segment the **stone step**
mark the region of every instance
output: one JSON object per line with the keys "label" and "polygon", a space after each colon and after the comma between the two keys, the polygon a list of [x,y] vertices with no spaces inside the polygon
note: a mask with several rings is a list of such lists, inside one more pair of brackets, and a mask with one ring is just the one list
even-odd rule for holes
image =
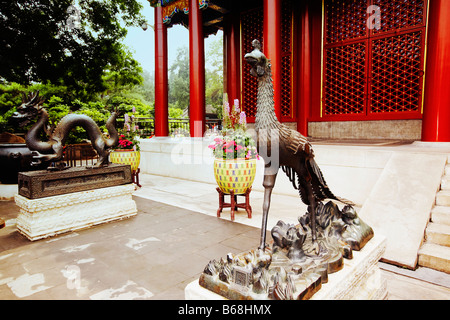
{"label": "stone step", "polygon": [[[447,163],[444,170],[444,175],[446,175],[450,176],[450,163]],[[448,161],[450,160],[448,156],[447,162]]]}
{"label": "stone step", "polygon": [[441,190],[437,192],[436,197],[436,205],[439,206],[450,206],[450,190]]}
{"label": "stone step", "polygon": [[441,189],[444,190],[450,190],[450,176],[444,175],[441,180]]}
{"label": "stone step", "polygon": [[425,233],[426,240],[427,242],[450,247],[450,226],[448,225],[430,222],[427,227]]}
{"label": "stone step", "polygon": [[434,223],[438,223],[443,224],[450,225],[450,207],[444,206],[436,206],[432,209],[431,214],[431,221]]}
{"label": "stone step", "polygon": [[444,272],[445,272],[450,274],[450,247],[442,246],[435,244],[429,243],[425,243],[420,249],[418,253],[418,264],[421,266]]}

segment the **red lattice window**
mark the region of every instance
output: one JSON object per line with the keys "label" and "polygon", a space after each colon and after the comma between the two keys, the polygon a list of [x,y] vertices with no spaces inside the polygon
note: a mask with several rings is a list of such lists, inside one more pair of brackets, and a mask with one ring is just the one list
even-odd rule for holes
{"label": "red lattice window", "polygon": [[281,38],[281,52],[282,56],[281,60],[281,114],[284,121],[293,120],[295,116],[293,111],[292,100],[292,71],[291,73],[292,65],[292,1],[282,1],[282,15]]}
{"label": "red lattice window", "polygon": [[368,1],[362,0],[329,0],[325,1],[326,25],[325,35],[327,44],[335,43],[341,41],[361,38],[367,36],[366,23],[366,10],[368,6]]}
{"label": "red lattice window", "polygon": [[324,104],[325,106],[324,111],[325,115],[346,114],[362,114],[364,110],[366,82],[365,63],[366,48],[367,42],[359,42],[342,46],[337,46],[326,49],[325,54],[325,77]]}
{"label": "red lattice window", "polygon": [[425,0],[373,0],[373,5],[377,5],[380,9],[381,17],[382,15],[381,24],[381,28],[371,30],[375,34],[380,34],[384,32],[388,32],[394,30],[399,30],[404,28],[419,27],[423,26],[425,23]]}
{"label": "red lattice window", "polygon": [[422,41],[422,32],[418,31],[400,35],[378,39],[372,41],[372,56],[371,87],[370,112],[374,113],[389,112],[403,112],[420,111],[419,104],[422,91],[422,80],[423,72],[421,55]]}
{"label": "red lattice window", "polygon": [[[245,53],[251,52],[253,48],[251,44],[254,39],[259,39],[263,46],[263,8],[258,9],[243,13],[241,16],[242,40],[242,52]],[[253,122],[256,115],[257,95],[258,84],[257,78],[250,75],[250,65],[247,63],[242,63],[242,110],[245,111],[248,121]]]}
{"label": "red lattice window", "polygon": [[[334,119],[339,120],[401,118],[420,118],[424,68],[424,43],[426,8],[426,1],[420,0],[325,0],[324,59],[322,115],[326,120]],[[370,5],[378,6],[380,12],[379,29],[375,29],[375,23],[369,30],[367,21],[376,11],[367,12]]]}

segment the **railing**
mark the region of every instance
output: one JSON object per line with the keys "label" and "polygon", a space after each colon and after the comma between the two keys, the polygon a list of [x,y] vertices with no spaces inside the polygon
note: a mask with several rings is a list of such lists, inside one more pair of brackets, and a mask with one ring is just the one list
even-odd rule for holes
{"label": "railing", "polygon": [[[169,128],[169,135],[175,137],[183,136],[190,137],[190,129],[189,118],[170,118],[168,122]],[[154,135],[154,118],[136,118],[135,123],[138,127],[139,136],[143,138],[149,137]],[[221,120],[217,119],[207,119],[206,122],[208,129],[212,129],[216,126],[221,127]],[[122,128],[124,121],[123,119],[117,119],[117,128]]]}
{"label": "railing", "polygon": [[[93,166],[98,160],[98,155],[90,143],[68,145],[64,147],[63,159],[62,160],[68,167],[87,166]],[[189,137],[190,133],[189,128],[190,126],[188,118],[169,118],[169,135],[173,137],[183,137],[181,136]],[[154,135],[154,118],[137,118],[135,122],[138,127],[139,134],[141,138],[150,137]],[[206,122],[208,129],[212,129],[217,125],[219,130],[221,127],[221,120],[213,119],[207,119]],[[122,129],[124,120],[122,119],[117,119],[117,127]]]}
{"label": "railing", "polygon": [[68,145],[64,147],[63,157],[63,161],[65,162],[67,166],[71,167],[84,166],[93,166],[98,160],[98,156],[96,152],[90,142],[85,144],[80,144]]}

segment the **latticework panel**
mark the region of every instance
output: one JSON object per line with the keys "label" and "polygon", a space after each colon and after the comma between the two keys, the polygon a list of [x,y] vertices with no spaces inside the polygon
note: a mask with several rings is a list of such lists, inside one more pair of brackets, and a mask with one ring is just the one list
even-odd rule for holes
{"label": "latticework panel", "polygon": [[292,94],[291,68],[292,46],[292,2],[288,0],[284,0],[282,3],[281,49],[282,53],[281,70],[281,115],[284,117],[293,118],[292,105],[291,92]]}
{"label": "latticework panel", "polygon": [[[324,42],[324,60],[322,110],[322,115],[344,120],[365,119],[398,119],[416,117],[420,118],[424,68],[424,36],[426,32],[426,21],[427,0],[325,0]],[[372,12],[368,11],[370,5],[374,5]]]}
{"label": "latticework panel", "polygon": [[386,38],[378,39],[372,41],[372,57],[371,106],[370,111],[374,113],[387,112],[396,112],[419,111],[419,99],[421,98],[423,69],[421,60],[422,44],[422,31],[403,34]]}
{"label": "latticework panel", "polygon": [[425,5],[424,0],[373,0],[373,4],[380,8],[380,28],[371,30],[375,34],[412,27],[421,26],[425,24]]}
{"label": "latticework panel", "polygon": [[291,57],[290,55],[286,55],[282,57],[281,65],[282,67],[281,90],[281,115],[284,117],[292,117],[292,113],[291,98]]}
{"label": "latticework panel", "polygon": [[366,27],[368,0],[327,0],[325,3],[325,18],[326,22],[325,39],[326,44],[335,43],[341,41],[365,37],[367,32]]}
{"label": "latticework panel", "polygon": [[[263,46],[263,8],[251,11],[242,14],[241,18],[242,38],[242,49],[244,54],[252,51],[253,49],[251,43],[254,39],[258,39]],[[257,93],[258,86],[257,82],[257,78],[250,75],[250,65],[247,63],[242,63],[242,109],[246,114],[248,118],[256,117]]]}
{"label": "latticework panel", "polygon": [[364,113],[365,87],[365,78],[366,65],[365,61],[366,49],[366,41],[343,46],[333,47],[326,49],[325,54],[325,70],[323,98],[324,102],[324,115],[359,114]]}

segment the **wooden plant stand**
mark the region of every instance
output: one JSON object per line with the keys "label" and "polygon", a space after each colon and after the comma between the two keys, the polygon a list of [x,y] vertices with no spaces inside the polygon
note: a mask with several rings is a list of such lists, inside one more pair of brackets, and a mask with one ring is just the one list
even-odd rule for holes
{"label": "wooden plant stand", "polygon": [[[238,208],[242,208],[246,210],[248,218],[252,218],[252,209],[250,205],[250,198],[251,187],[243,194],[234,194],[232,189],[230,194],[225,194],[220,188],[216,188],[219,194],[219,208],[217,212],[217,217],[220,217],[222,212],[223,208],[231,208],[231,220],[234,221],[235,219],[235,212]],[[237,203],[237,196],[245,196],[245,203]],[[230,202],[228,203],[225,202],[225,195],[230,195]]]}
{"label": "wooden plant stand", "polygon": [[132,171],[132,177],[133,183],[134,183],[139,187],[143,187],[140,185],[139,178],[140,169],[139,167],[136,171]]}

